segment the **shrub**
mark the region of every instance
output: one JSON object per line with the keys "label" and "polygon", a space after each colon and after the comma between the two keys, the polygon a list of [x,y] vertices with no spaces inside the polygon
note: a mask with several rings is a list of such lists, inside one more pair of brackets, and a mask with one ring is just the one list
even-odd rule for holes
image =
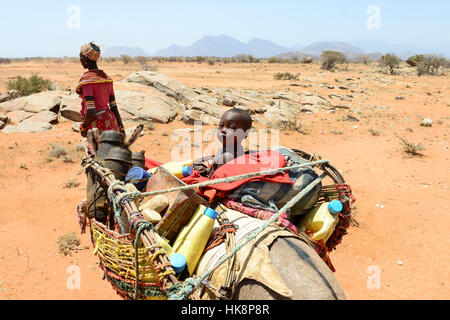
{"label": "shrub", "polygon": [[398,68],[399,64],[400,66],[401,59],[394,54],[387,54],[383,56],[382,57],[380,61],[380,67],[383,68],[388,68],[390,72],[391,76],[395,74],[395,68]]}
{"label": "shrub", "polygon": [[131,62],[132,60],[132,58],[128,55],[121,55],[120,58],[123,62],[125,64],[127,64]]}
{"label": "shrub", "polygon": [[425,148],[420,144],[415,144],[408,141],[404,138],[400,138],[402,146],[403,146],[403,151],[406,153],[414,156],[419,155],[423,156],[423,154],[419,152],[425,150]]}
{"label": "shrub", "polygon": [[322,56],[321,54],[322,64],[322,69],[327,70],[332,70],[335,66],[337,64],[346,62],[346,58],[345,57],[341,52],[335,51],[323,51]]}
{"label": "shrub", "polygon": [[59,253],[66,255],[64,256],[71,255],[72,251],[76,249],[80,244],[80,240],[79,240],[74,232],[67,234],[59,237],[57,242],[59,249]]}
{"label": "shrub", "polygon": [[69,189],[73,188],[77,188],[80,184],[79,182],[74,179],[70,180],[64,185],[64,188]]}
{"label": "shrub", "polygon": [[298,75],[294,75],[288,72],[286,73],[277,73],[274,75],[274,79],[277,80],[298,80]]}
{"label": "shrub", "polygon": [[0,58],[0,64],[7,64],[11,63],[11,59],[5,58]]}
{"label": "shrub", "polygon": [[49,90],[51,85],[51,81],[47,79],[41,77],[36,74],[32,74],[29,78],[19,76],[14,80],[10,80],[7,85],[8,90],[18,90],[21,94],[25,96],[41,92],[47,90]]}

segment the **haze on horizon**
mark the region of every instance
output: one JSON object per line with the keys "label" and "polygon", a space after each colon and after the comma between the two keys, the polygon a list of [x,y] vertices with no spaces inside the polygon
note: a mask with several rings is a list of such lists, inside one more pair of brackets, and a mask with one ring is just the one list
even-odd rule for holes
{"label": "haze on horizon", "polygon": [[448,17],[450,2],[445,0],[404,0],[390,1],[384,0],[358,1],[344,0],[337,2],[330,0],[303,2],[291,0],[270,1],[266,0],[228,1],[217,2],[202,0],[185,1],[177,0],[168,2],[130,0],[126,2],[107,1],[63,0],[56,2],[47,0],[35,1],[16,0],[3,3],[0,13],[0,35],[2,42],[0,49],[0,57],[61,56],[77,56],[80,45],[93,40],[102,47],[121,46],[140,47],[150,55],[173,44],[187,46],[207,35],[227,35],[244,42],[254,38],[266,39],[283,46],[290,47],[322,41],[343,41],[351,43],[362,41],[385,42],[423,47],[448,46],[450,42],[450,21]]}

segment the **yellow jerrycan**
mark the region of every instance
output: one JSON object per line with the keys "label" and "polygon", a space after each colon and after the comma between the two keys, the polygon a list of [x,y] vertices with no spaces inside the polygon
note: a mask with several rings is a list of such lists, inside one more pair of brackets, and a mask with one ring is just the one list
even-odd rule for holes
{"label": "yellow jerrycan", "polygon": [[[192,175],[192,167],[195,161],[191,160],[186,160],[188,161],[176,162],[170,162],[162,165],[160,166],[167,170],[175,176],[180,179],[182,179],[185,177]],[[158,167],[148,170],[149,173],[153,175],[156,171]]]}
{"label": "yellow jerrycan", "polygon": [[333,232],[338,222],[339,214],[342,211],[343,207],[341,202],[337,200],[334,200],[331,202],[324,203],[316,207],[309,212],[303,217],[298,225],[299,229],[303,231],[308,231],[312,232],[312,239],[316,241],[321,241],[326,242],[329,238]]}
{"label": "yellow jerrycan", "polygon": [[185,257],[189,273],[192,275],[210,237],[218,213],[215,211],[202,205],[200,205],[187,225],[182,228],[173,245],[173,250],[177,253],[181,254]]}

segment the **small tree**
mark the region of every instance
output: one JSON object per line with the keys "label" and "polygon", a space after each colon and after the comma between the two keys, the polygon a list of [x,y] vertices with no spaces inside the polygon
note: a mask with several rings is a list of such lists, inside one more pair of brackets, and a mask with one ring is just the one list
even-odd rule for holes
{"label": "small tree", "polygon": [[391,75],[394,75],[395,73],[395,68],[398,68],[399,64],[400,66],[401,59],[394,54],[387,54],[383,56],[382,57],[380,61],[380,67],[389,69]]}
{"label": "small tree", "polygon": [[407,62],[407,64],[413,67],[416,67],[418,63],[424,60],[425,59],[424,55],[422,55],[418,54],[418,55],[411,56],[406,62]]}
{"label": "small tree", "polygon": [[417,62],[417,70],[418,76],[420,76],[426,74],[433,75],[438,73],[440,67],[446,64],[446,60],[445,58],[433,55],[425,55],[421,60]]}
{"label": "small tree", "polygon": [[323,52],[321,56],[322,60],[322,69],[327,70],[332,70],[335,66],[337,64],[346,62],[346,58],[345,57],[341,52],[335,51],[323,51]]}

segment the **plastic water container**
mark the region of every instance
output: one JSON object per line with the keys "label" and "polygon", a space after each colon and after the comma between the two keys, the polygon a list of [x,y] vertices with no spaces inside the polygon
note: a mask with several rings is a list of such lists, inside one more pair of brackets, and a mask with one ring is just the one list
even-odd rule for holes
{"label": "plastic water container", "polygon": [[134,167],[129,170],[125,179],[126,183],[127,182],[135,180],[141,180],[143,181],[139,181],[133,182],[133,183],[140,192],[144,191],[147,185],[148,180],[143,180],[144,179],[148,179],[152,176],[148,172],[140,167]]}
{"label": "plastic water container", "polygon": [[185,270],[186,266],[186,259],[183,254],[175,253],[170,256],[169,261],[170,262],[172,267],[177,274],[180,274]]}
{"label": "plastic water container", "polygon": [[328,203],[324,203],[318,206],[313,209],[303,217],[298,226],[302,231],[309,231],[313,233],[312,238],[313,240],[326,242],[329,238],[333,232],[338,222],[339,214],[342,211],[343,207],[341,202],[337,200],[332,200],[334,201]]}
{"label": "plastic water container", "polygon": [[218,213],[215,211],[200,204],[189,223],[186,226],[182,228],[173,245],[173,250],[177,253],[182,254],[186,259],[189,274],[192,275],[210,237]]}
{"label": "plastic water container", "polygon": [[169,244],[168,240],[162,237],[155,233],[155,237],[156,237],[158,241],[161,245],[167,256],[169,258],[175,253],[173,249]]}
{"label": "plastic water container", "polygon": [[[162,165],[163,168],[167,170],[175,176],[180,179],[182,179],[191,175],[192,175],[192,168],[194,161],[192,160],[186,160],[188,161],[176,162],[170,162]],[[148,171],[150,174],[154,174],[156,172],[157,168],[153,168]]]}

